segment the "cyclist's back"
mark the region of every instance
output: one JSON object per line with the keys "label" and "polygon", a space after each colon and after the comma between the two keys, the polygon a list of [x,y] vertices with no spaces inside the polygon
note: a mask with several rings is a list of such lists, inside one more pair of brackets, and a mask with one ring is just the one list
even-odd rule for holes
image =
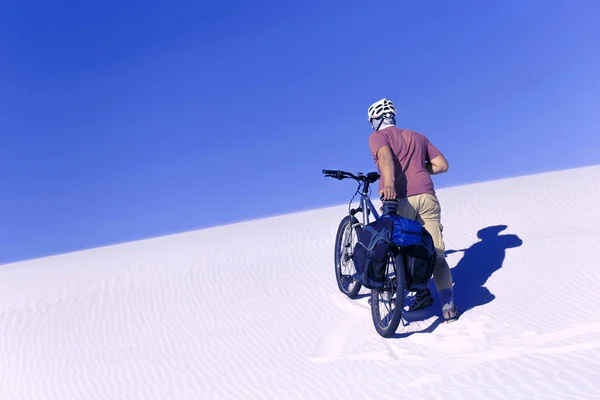
{"label": "cyclist's back", "polygon": [[[369,138],[369,143],[374,159],[376,165],[379,169],[377,154],[377,150],[384,145],[388,145],[395,156],[395,187],[397,195],[400,198],[412,196],[425,193],[435,195],[434,185],[429,172],[426,167],[426,160],[430,160],[442,154],[425,136],[417,132],[411,130],[399,128],[395,126],[388,126],[386,128],[373,132]],[[383,188],[384,184],[382,178],[379,183],[379,189]]]}

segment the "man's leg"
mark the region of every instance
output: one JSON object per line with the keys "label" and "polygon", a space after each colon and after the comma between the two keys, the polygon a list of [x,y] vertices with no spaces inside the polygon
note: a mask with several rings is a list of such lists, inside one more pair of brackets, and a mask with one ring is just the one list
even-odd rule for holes
{"label": "man's leg", "polygon": [[[419,219],[418,212],[419,200],[422,195],[417,195],[399,200],[399,205],[397,213],[402,217],[417,221],[423,226],[423,221]],[[428,288],[426,288],[416,292],[414,302],[409,306],[409,311],[414,311],[424,309],[430,306],[435,302]]]}
{"label": "man's leg", "polygon": [[443,226],[441,222],[441,207],[438,200],[435,196],[428,194],[424,194],[413,200],[414,206],[418,213],[418,219],[432,236],[436,250],[436,263],[433,274],[434,283],[439,294],[443,312],[445,317],[451,318],[455,312],[453,297],[452,278],[451,272],[445,256],[445,244],[443,238]]}
{"label": "man's leg", "polygon": [[417,220],[417,211],[413,205],[414,201],[411,200],[411,198],[403,198],[398,200],[398,205],[397,214],[405,218],[413,220]]}

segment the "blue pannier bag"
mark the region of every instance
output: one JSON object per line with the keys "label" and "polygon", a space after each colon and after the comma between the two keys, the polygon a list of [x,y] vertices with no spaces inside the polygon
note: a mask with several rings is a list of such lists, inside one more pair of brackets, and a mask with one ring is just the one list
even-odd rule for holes
{"label": "blue pannier bag", "polygon": [[396,213],[398,203],[389,201],[391,202],[384,202],[384,207],[385,211],[382,217],[393,221],[392,243],[398,246],[406,256],[405,274],[405,278],[408,290],[413,291],[426,288],[433,273],[436,261],[436,252],[432,237],[429,233],[419,222],[402,217]]}
{"label": "blue pannier bag", "polygon": [[382,289],[384,285],[392,240],[392,236],[394,224],[391,219],[381,218],[368,224],[361,229],[358,234],[358,241],[354,247],[352,257],[356,272],[352,277],[365,287],[369,289]]}
{"label": "blue pannier bag", "polygon": [[427,230],[423,229],[422,238],[419,243],[406,248],[406,259],[407,263],[406,268],[407,272],[405,277],[408,290],[414,291],[426,288],[433,273],[436,262],[436,250],[431,236]]}
{"label": "blue pannier bag", "polygon": [[381,219],[387,219],[393,222],[393,230],[391,239],[394,244],[401,248],[421,243],[423,232],[423,228],[419,222],[403,217],[397,214],[384,214]]}

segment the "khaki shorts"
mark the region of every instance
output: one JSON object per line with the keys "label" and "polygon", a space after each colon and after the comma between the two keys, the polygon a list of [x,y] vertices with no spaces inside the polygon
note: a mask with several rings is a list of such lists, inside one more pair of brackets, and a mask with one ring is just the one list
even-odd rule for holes
{"label": "khaki shorts", "polygon": [[441,222],[441,207],[436,196],[429,194],[420,194],[399,200],[398,214],[403,217],[417,221],[422,224],[425,228],[432,236],[438,257],[445,257],[445,245],[443,239],[443,226]]}

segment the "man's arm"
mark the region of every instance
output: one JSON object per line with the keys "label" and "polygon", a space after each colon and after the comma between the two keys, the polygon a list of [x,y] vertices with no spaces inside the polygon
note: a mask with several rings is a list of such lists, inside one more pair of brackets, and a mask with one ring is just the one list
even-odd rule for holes
{"label": "man's arm", "polygon": [[430,160],[429,163],[426,163],[426,168],[431,175],[433,175],[448,172],[448,163],[446,159],[438,148],[431,143],[427,137],[423,136],[425,141],[427,158]]}
{"label": "man's arm", "polygon": [[379,167],[381,171],[381,178],[384,183],[384,188],[381,194],[383,194],[386,200],[396,199],[395,184],[395,169],[393,156],[391,150],[389,146],[386,145],[379,148],[377,152],[377,157],[379,161]]}
{"label": "man's arm", "polygon": [[426,167],[430,174],[435,175],[435,174],[439,174],[447,172],[449,167],[446,158],[441,154],[440,154],[434,158],[428,164],[427,162]]}
{"label": "man's arm", "polygon": [[379,191],[379,195],[384,197],[384,200],[391,200],[396,199],[395,182],[395,169],[393,155],[389,144],[385,136],[378,132],[374,132],[369,137],[369,147],[377,165],[381,176],[381,181],[384,185],[382,190]]}

